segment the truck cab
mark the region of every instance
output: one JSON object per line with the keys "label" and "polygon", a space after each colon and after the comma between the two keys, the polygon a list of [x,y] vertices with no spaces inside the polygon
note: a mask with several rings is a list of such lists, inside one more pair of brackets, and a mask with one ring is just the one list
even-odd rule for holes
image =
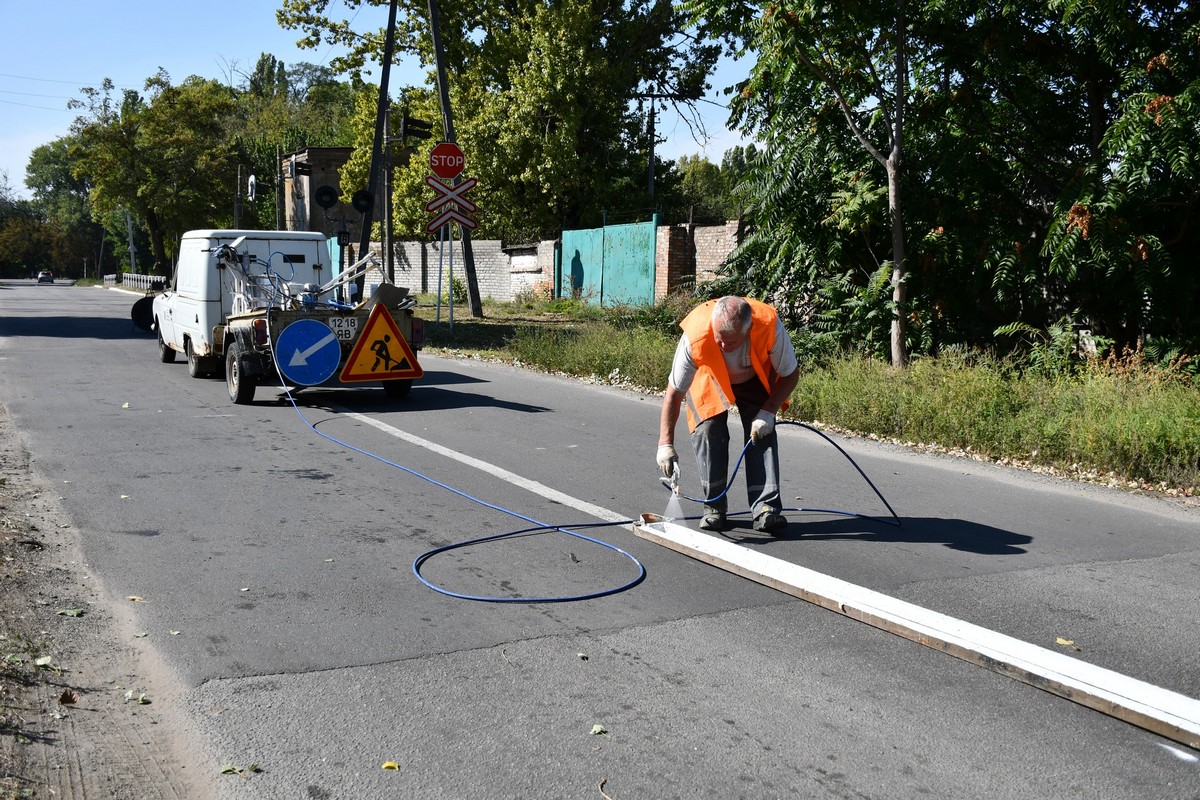
{"label": "truck cab", "polygon": [[[158,336],[160,358],[165,364],[174,361],[177,353],[187,357],[190,374],[197,377],[220,371],[224,362],[221,332],[230,315],[268,306],[302,294],[305,283],[318,285],[332,277],[326,237],[318,232],[285,231],[198,230],[185,233],[180,242],[179,258],[168,288],[153,300],[153,324]],[[224,258],[234,252],[243,270],[229,269]]]}

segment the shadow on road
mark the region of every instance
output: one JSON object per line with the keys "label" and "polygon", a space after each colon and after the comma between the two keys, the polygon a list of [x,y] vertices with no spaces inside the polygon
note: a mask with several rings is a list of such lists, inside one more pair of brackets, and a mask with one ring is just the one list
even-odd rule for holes
{"label": "shadow on road", "polygon": [[792,513],[788,527],[771,535],[752,531],[750,519],[734,521],[737,527],[723,534],[725,539],[744,545],[767,545],[783,541],[852,539],[858,541],[888,543],[900,542],[942,544],[952,549],[986,555],[1015,555],[1027,553],[1024,546],[1032,542],[1032,537],[968,520],[920,517],[900,517],[901,525],[897,526],[859,517],[804,519]]}
{"label": "shadow on road", "polygon": [[0,336],[15,338],[25,338],[40,337],[60,339],[67,338],[85,338],[105,340],[130,339],[153,339],[153,335],[140,330],[127,318],[75,316],[24,316],[0,320]]}
{"label": "shadow on road", "polygon": [[[386,411],[404,412],[445,411],[458,409],[495,408],[526,413],[549,412],[551,408],[525,403],[501,400],[487,395],[442,388],[438,385],[487,383],[478,379],[445,372],[427,372],[426,376],[416,381],[410,394],[404,398],[392,398],[377,384],[365,383],[361,388],[311,389],[293,393],[297,403],[303,407],[320,407],[332,410],[335,405],[351,411],[373,412]],[[260,387],[260,394],[255,403],[272,405],[288,401],[276,384]]]}

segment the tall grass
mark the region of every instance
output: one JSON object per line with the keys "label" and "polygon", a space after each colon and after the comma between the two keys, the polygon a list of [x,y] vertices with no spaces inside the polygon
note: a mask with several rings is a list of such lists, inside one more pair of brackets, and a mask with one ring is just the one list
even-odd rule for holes
{"label": "tall grass", "polygon": [[676,341],[657,331],[641,328],[621,329],[605,322],[587,322],[567,327],[526,326],[518,328],[508,344],[509,353],[516,359],[551,371],[580,376],[596,376],[612,382],[652,389],[662,388],[665,377],[664,364],[669,368]]}
{"label": "tall grass", "polygon": [[[824,342],[800,338],[803,367],[788,416],[894,440],[963,449],[993,459],[1051,467],[1076,476],[1103,477],[1192,494],[1200,493],[1200,382],[1186,372],[1145,364],[1137,357],[1091,361],[1079,368],[1057,371],[1030,369],[1029,364],[975,352],[951,352],[939,357],[917,359],[906,370],[896,370],[879,360],[831,351]],[[581,308],[561,303],[552,309],[527,302],[488,305],[484,320],[457,322],[453,335],[426,328],[430,346],[469,350],[543,369],[657,391],[663,389],[678,338],[677,323],[688,307],[678,302],[664,308],[599,310],[593,305]]]}
{"label": "tall grass", "polygon": [[1046,376],[1021,372],[1009,364],[967,364],[955,357],[920,359],[902,372],[875,360],[846,355],[822,369],[803,372],[794,397],[794,413],[862,433],[968,450],[988,457],[1046,465],[1073,474],[1109,475],[1166,488],[1200,488],[1200,387],[1188,380],[1165,380],[1151,369],[1132,373],[1115,372],[1103,362],[1091,362],[1077,374]]}

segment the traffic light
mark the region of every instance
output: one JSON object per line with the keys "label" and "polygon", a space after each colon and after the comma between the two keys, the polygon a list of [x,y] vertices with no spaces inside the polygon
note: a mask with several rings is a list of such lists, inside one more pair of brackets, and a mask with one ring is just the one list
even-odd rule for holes
{"label": "traffic light", "polygon": [[402,141],[406,137],[418,139],[428,139],[432,137],[432,123],[427,121],[416,119],[404,114],[401,120],[400,137]]}

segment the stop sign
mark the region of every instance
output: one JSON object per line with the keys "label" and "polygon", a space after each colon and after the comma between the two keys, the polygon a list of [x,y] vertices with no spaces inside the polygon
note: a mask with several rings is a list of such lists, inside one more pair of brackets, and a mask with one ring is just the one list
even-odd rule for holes
{"label": "stop sign", "polygon": [[457,144],[450,142],[441,142],[434,147],[430,155],[430,168],[437,177],[447,180],[457,177],[463,170],[465,166],[465,158]]}

